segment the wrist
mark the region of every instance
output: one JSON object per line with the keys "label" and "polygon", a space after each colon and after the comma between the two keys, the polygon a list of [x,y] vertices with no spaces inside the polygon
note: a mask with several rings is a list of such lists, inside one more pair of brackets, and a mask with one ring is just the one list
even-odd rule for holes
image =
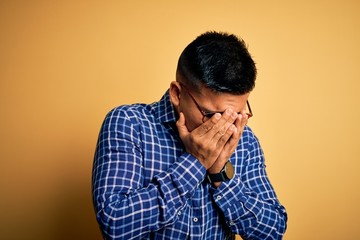
{"label": "wrist", "polygon": [[215,187],[218,187],[223,181],[227,181],[233,178],[234,174],[234,168],[230,161],[228,161],[221,170],[216,173],[213,172],[217,170],[215,169],[210,169],[213,171],[208,171],[207,176],[208,181]]}
{"label": "wrist", "polygon": [[206,173],[211,174],[217,174],[221,172],[221,171],[224,167],[226,163],[224,165],[218,166],[214,166],[214,165],[206,171],[208,172]]}

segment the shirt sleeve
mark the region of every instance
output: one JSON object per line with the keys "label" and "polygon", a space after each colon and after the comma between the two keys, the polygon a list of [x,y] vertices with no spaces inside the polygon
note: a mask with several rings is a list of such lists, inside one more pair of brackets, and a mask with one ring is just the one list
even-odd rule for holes
{"label": "shirt sleeve", "polygon": [[254,135],[250,134],[248,145],[244,154],[235,154],[236,160],[233,161],[237,163],[235,177],[227,182],[223,182],[217,189],[213,189],[213,197],[215,202],[219,207],[224,215],[228,225],[234,233],[241,235],[245,239],[256,239],[260,240],[271,239],[282,239],[284,233],[286,229],[287,215],[284,207],[279,202],[272,186],[266,174],[263,152],[257,139]]}
{"label": "shirt sleeve", "polygon": [[154,177],[153,181],[145,187],[143,183],[142,150],[140,146],[141,136],[138,123],[127,116],[128,112],[120,111],[112,111],[105,119],[100,133],[94,160],[92,186],[93,190],[93,198],[97,219],[105,239],[139,239],[145,237],[151,232],[155,231],[175,222],[177,218],[177,214],[185,206],[187,199],[191,198],[197,187],[203,180],[206,173],[205,168],[192,155],[185,153],[166,171]]}

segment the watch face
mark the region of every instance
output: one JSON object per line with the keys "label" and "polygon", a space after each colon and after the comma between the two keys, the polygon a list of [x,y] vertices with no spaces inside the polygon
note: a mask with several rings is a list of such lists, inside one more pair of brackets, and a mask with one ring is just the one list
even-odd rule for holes
{"label": "watch face", "polygon": [[226,164],[225,168],[226,174],[229,179],[232,179],[234,175],[234,168],[230,161],[229,160]]}

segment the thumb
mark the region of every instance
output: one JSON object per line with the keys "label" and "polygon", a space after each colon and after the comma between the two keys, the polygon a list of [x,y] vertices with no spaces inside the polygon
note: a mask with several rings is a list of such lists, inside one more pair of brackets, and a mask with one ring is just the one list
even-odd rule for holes
{"label": "thumb", "polygon": [[185,117],[183,113],[181,112],[180,112],[178,121],[176,123],[177,128],[181,139],[182,139],[187,135],[190,133],[187,128],[185,124]]}

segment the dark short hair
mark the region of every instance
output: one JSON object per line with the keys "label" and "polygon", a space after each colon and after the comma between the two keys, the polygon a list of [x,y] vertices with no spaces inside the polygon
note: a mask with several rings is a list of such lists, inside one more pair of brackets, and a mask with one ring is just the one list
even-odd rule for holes
{"label": "dark short hair", "polygon": [[177,79],[182,78],[193,87],[197,89],[204,86],[216,92],[224,92],[236,94],[244,94],[250,92],[255,86],[255,82],[257,70],[255,64],[250,54],[244,41],[240,38],[232,34],[210,31],[199,36],[186,47],[179,57],[177,69]]}

